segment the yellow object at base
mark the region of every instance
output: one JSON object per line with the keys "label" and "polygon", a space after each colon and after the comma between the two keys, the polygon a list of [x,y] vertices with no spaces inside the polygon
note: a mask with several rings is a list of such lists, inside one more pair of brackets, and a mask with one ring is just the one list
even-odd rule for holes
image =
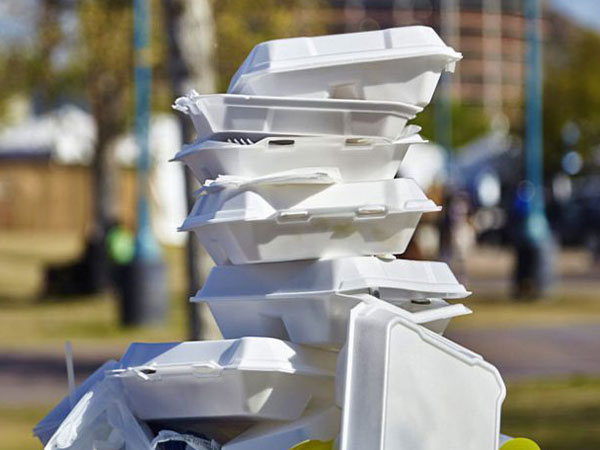
{"label": "yellow object at base", "polygon": [[329,441],[325,442],[316,440],[308,440],[294,446],[289,450],[333,450],[333,441]]}
{"label": "yellow object at base", "polygon": [[541,450],[539,446],[533,441],[529,439],[523,438],[515,438],[508,441],[500,447],[500,450]]}

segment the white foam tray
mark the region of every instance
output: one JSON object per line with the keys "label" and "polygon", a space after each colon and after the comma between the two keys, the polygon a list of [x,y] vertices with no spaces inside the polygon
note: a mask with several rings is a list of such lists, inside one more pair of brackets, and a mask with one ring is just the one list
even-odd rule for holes
{"label": "white foam tray", "polygon": [[124,394],[137,417],[143,420],[199,418],[223,418],[232,417],[256,420],[295,420],[300,417],[311,400],[333,403],[332,397],[337,353],[302,346],[270,338],[249,337],[235,340],[199,341],[178,343],[132,344],[121,360],[122,368],[109,373],[120,381]]}
{"label": "white foam tray", "polygon": [[324,166],[337,168],[343,180],[347,182],[392,179],[398,171],[400,165],[411,144],[427,142],[416,133],[419,127],[409,127],[413,133],[393,142],[388,140],[375,138],[346,138],[342,136],[322,137],[269,137],[249,145],[219,141],[202,141],[186,146],[173,158],[185,163],[191,170],[196,178],[202,182],[208,179],[214,179],[223,174],[233,174],[245,177],[260,177],[275,172],[290,170],[295,168]]}
{"label": "white foam tray", "polygon": [[338,402],[343,410],[340,450],[363,449],[385,449],[438,450],[442,448],[473,450],[494,450],[498,448],[501,405],[505,396],[505,386],[496,368],[483,360],[480,356],[396,314],[388,308],[371,305],[360,305],[351,312],[346,358],[340,355],[337,380]]}
{"label": "white foam tray", "polygon": [[353,183],[315,184],[248,185],[245,189],[225,188],[200,196],[180,230],[194,231],[200,241],[217,264],[241,264],[309,259],[328,259],[346,256],[369,255],[385,253],[403,253],[423,213],[440,210],[425,195],[415,182],[409,179]]}
{"label": "white foam tray", "polygon": [[400,136],[408,120],[414,118],[421,108],[406,104],[390,102],[372,102],[353,100],[307,99],[283,97],[266,97],[224,94],[200,95],[193,91],[186,96],[178,98],[172,107],[190,116],[200,139],[205,139],[216,133],[230,133],[247,134],[260,133],[283,136],[298,135],[340,135],[364,137],[380,137],[394,140]]}
{"label": "white foam tray", "polygon": [[334,348],[341,348],[345,342],[351,309],[359,303],[372,301],[357,294],[372,294],[411,313],[435,309],[436,315],[409,314],[413,320],[439,333],[443,332],[451,318],[470,313],[464,305],[448,305],[442,298],[455,299],[467,297],[470,293],[456,279],[446,264],[435,262],[400,260],[385,261],[375,257],[350,257],[330,260],[319,260],[213,267],[203,287],[191,301],[208,303],[224,338],[238,338],[242,336],[268,336],[303,344]]}
{"label": "white foam tray", "polygon": [[341,418],[341,410],[335,406],[327,407],[313,408],[309,407],[302,417],[295,421],[289,422],[274,421],[268,422],[262,422],[238,436],[224,445],[221,450],[288,450],[294,446],[307,440],[314,440],[329,441],[335,439],[339,434]]}
{"label": "white foam tray", "polygon": [[372,100],[390,100],[425,106],[430,102],[441,73],[445,70],[453,71],[455,63],[463,56],[444,43],[431,27],[411,26],[374,31],[313,37],[302,37],[269,41],[258,44],[250,53],[231,81],[228,92],[239,94],[311,97],[322,98],[348,98]]}

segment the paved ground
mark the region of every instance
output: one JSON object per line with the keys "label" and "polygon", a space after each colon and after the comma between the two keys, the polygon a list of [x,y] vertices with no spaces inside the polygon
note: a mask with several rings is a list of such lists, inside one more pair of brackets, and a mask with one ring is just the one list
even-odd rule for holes
{"label": "paved ground", "polygon": [[498,367],[505,379],[514,379],[523,377],[568,375],[577,374],[600,375],[600,324],[583,324],[566,326],[523,328],[463,330],[451,330],[446,336],[482,355],[489,361]]}
{"label": "paved ground", "polygon": [[[34,404],[51,404],[61,399],[67,392],[67,380],[64,355],[44,352],[26,351],[17,351],[6,349],[0,349],[0,407],[9,406],[19,406],[27,403]],[[113,352],[107,349],[97,349],[89,356],[77,355],[74,360],[74,366],[77,384],[82,381],[105,361],[119,356],[118,351]]]}

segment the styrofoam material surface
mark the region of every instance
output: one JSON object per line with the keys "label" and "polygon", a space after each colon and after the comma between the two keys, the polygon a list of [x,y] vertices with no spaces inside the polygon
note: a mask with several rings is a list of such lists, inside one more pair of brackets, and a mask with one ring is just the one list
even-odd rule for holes
{"label": "styrofoam material surface", "polygon": [[454,64],[463,56],[444,44],[432,28],[421,26],[411,26],[364,32],[313,37],[302,37],[269,41],[258,44],[250,53],[231,81],[228,92],[239,94],[292,96],[326,98],[336,97],[375,100],[392,100],[423,106],[430,102],[441,73],[445,70],[454,70]]}
{"label": "styrofoam material surface", "polygon": [[248,337],[243,339],[157,344],[132,344],[121,361],[122,368],[111,374],[120,381],[132,409],[141,420],[188,418],[217,418],[234,417],[260,420],[295,420],[301,415],[311,400],[332,401],[333,379],[335,374],[336,354],[328,351],[302,347],[291,343],[269,338]]}
{"label": "styrofoam material surface", "polygon": [[258,177],[295,168],[324,166],[338,168],[342,178],[345,182],[392,179],[398,171],[401,162],[411,144],[426,142],[417,134],[412,134],[393,142],[375,138],[361,138],[349,139],[342,136],[320,137],[273,137],[265,138],[256,143],[249,145],[218,141],[197,142],[187,146],[175,156],[176,160],[182,161],[190,168],[197,179],[203,182],[207,179],[214,179],[223,174],[234,174],[246,177]]}
{"label": "styrofoam material surface", "polygon": [[262,422],[225,444],[221,450],[287,450],[299,443],[309,440],[316,440],[327,441],[335,439],[339,433],[341,418],[341,410],[335,406],[309,408],[297,421],[287,422],[276,421],[268,422]]}
{"label": "styrofoam material surface", "polygon": [[389,309],[371,305],[360,305],[352,311],[345,360],[341,357],[338,383],[343,385],[343,414],[341,440],[341,449],[385,449],[438,450],[442,448],[458,448],[468,450],[495,450],[498,446],[501,407],[505,394],[505,387],[497,370],[478,355],[396,314]]}
{"label": "styrofoam material surface", "polygon": [[[208,304],[223,336],[227,338],[235,338],[243,336],[266,336],[288,340],[295,343],[334,349],[340,349],[346,342],[349,318],[352,308],[361,303],[374,303],[387,301],[365,294],[348,295],[319,293],[307,298],[292,297],[288,298],[278,297],[258,299],[218,300],[209,301]],[[417,323],[421,324],[435,332],[442,333],[452,318],[471,313],[470,309],[461,304],[450,305],[442,299],[428,299],[427,305],[410,304],[410,299],[404,302],[390,303],[390,307],[405,305],[412,306],[411,311],[402,309],[406,316]]]}
{"label": "styrofoam material surface", "polygon": [[464,298],[471,294],[457,280],[448,266],[444,262],[416,261],[400,259],[386,260],[374,257],[346,257],[332,260],[312,260],[263,264],[232,266],[217,266],[213,267],[206,281],[194,300],[199,301],[231,301],[240,300],[287,299],[295,298],[301,300],[323,294],[346,294],[379,291],[382,297],[398,300],[425,299],[431,297],[450,299]]}
{"label": "styrofoam material surface", "polygon": [[240,264],[308,259],[329,259],[345,256],[368,255],[384,253],[403,253],[423,213],[440,210],[424,194],[414,181],[409,179],[398,179],[385,181],[320,185],[311,184],[299,185],[259,185],[246,189],[224,189],[200,197],[180,230],[185,231],[194,231],[200,241],[217,264]]}
{"label": "styrofoam material surface", "polygon": [[355,212],[362,217],[383,215],[383,210],[390,211],[435,211],[439,209],[424,193],[414,180],[406,178],[348,183],[336,183],[336,171],[326,168],[308,168],[288,171],[254,179],[244,179],[228,176],[222,177],[223,181],[218,180],[210,180],[205,183],[205,191],[198,198],[184,226],[198,226],[206,222],[214,223],[222,221],[228,222],[232,220],[263,220],[272,217],[274,211],[317,211],[322,214],[350,211]]}
{"label": "styrofoam material surface", "polygon": [[284,136],[295,135],[342,135],[364,137],[381,137],[393,140],[401,136],[407,121],[415,117],[421,108],[407,104],[388,102],[372,102],[353,100],[309,99],[281,97],[266,97],[224,94],[200,95],[193,91],[186,96],[178,98],[172,107],[190,116],[200,139],[205,139],[216,133],[261,133]]}

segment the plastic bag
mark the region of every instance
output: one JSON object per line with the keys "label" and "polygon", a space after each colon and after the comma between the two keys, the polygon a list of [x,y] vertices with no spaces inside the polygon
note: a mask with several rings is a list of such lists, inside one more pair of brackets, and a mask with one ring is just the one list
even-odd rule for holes
{"label": "plastic bag", "polygon": [[[188,434],[182,434],[169,430],[161,430],[157,436],[154,439],[151,444],[150,450],[161,450],[168,447],[163,445],[176,442],[185,444],[185,450],[220,450],[222,447],[213,440],[211,441]],[[177,448],[183,448],[182,446]]]}
{"label": "plastic bag", "polygon": [[150,449],[151,432],[145,425],[138,422],[122,399],[122,393],[112,379],[105,379],[94,387],[81,398],[45,446],[45,450],[146,450]]}
{"label": "plastic bag", "polygon": [[112,360],[106,362],[91,375],[75,390],[74,395],[75,404],[72,405],[69,396],[66,397],[36,425],[33,432],[45,446],[49,440],[55,433],[60,425],[65,419],[77,402],[98,383],[104,379],[107,371],[115,369],[119,367],[119,362]]}

